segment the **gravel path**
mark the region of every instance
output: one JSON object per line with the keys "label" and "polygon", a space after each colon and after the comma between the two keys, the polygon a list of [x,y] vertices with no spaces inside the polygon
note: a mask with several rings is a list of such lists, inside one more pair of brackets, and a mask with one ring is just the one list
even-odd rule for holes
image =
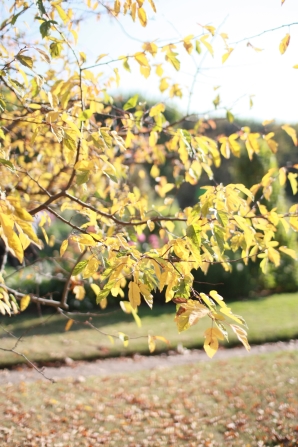
{"label": "gravel path", "polygon": [[[173,352],[166,354],[147,356],[136,355],[133,357],[123,357],[111,359],[103,359],[91,362],[81,361],[73,361],[70,359],[66,359],[67,365],[58,367],[45,367],[44,372],[45,376],[56,381],[66,378],[71,377],[80,382],[85,381],[85,378],[91,376],[105,376],[113,374],[119,374],[159,368],[164,368],[193,363],[211,361],[206,355],[204,351],[198,350],[188,350],[184,349],[180,354]],[[220,349],[214,357],[215,360],[226,359],[273,352],[298,350],[298,340],[293,340],[286,342],[269,343],[257,346],[253,346],[249,354],[244,348]],[[16,370],[0,369],[0,385],[9,383],[30,382],[38,380],[45,380],[38,372],[25,366]]]}

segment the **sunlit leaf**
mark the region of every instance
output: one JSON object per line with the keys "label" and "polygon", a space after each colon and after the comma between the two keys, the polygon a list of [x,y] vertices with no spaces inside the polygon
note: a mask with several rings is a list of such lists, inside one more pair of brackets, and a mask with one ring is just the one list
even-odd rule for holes
{"label": "sunlit leaf", "polygon": [[69,331],[74,322],[74,321],[73,319],[69,319],[66,324],[65,327],[64,331],[65,329],[65,331]]}
{"label": "sunlit leaf", "polygon": [[204,349],[209,358],[211,358],[215,355],[217,351],[219,346],[218,339],[215,337],[206,336],[204,343]]}
{"label": "sunlit leaf", "polygon": [[238,338],[243,344],[247,351],[248,351],[251,349],[247,339],[247,333],[243,328],[233,324],[230,324],[230,326],[237,336]]}
{"label": "sunlit leaf", "polygon": [[139,20],[142,26],[145,27],[147,24],[147,15],[145,10],[141,7],[139,8],[138,9],[138,14]]}
{"label": "sunlit leaf", "polygon": [[133,281],[130,281],[129,286],[129,290],[128,295],[130,303],[133,309],[136,309],[141,303],[140,289],[137,283]]}
{"label": "sunlit leaf", "polygon": [[295,146],[298,146],[298,142],[296,130],[292,127],[288,125],[283,125],[282,128],[292,139],[294,143]]}
{"label": "sunlit leaf", "polygon": [[20,303],[20,308],[21,312],[22,312],[28,308],[26,307],[28,307],[31,300],[31,299],[30,295],[25,295],[21,298]]}
{"label": "sunlit leaf", "polygon": [[78,262],[72,272],[72,275],[75,276],[82,272],[84,270],[88,263],[88,260],[86,260]]}
{"label": "sunlit leaf", "polygon": [[290,36],[291,35],[287,34],[286,35],[281,41],[279,46],[279,50],[281,54],[284,54],[286,51],[289,45],[290,41]]}
{"label": "sunlit leaf", "polygon": [[26,67],[31,68],[33,68],[33,59],[31,57],[23,55],[24,54],[18,54],[17,56],[16,54],[16,59],[23,65]]}

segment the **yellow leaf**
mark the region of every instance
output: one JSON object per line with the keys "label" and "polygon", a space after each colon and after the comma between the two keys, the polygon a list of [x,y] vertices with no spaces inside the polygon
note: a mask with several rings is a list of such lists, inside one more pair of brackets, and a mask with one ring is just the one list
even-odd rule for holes
{"label": "yellow leaf", "polygon": [[204,349],[209,358],[211,358],[214,356],[218,349],[219,343],[218,344],[218,339],[215,337],[212,338],[208,336],[205,340],[204,343]]}
{"label": "yellow leaf", "polygon": [[96,273],[100,264],[100,262],[95,258],[97,257],[93,256],[88,260],[88,263],[84,270],[83,271],[83,279],[85,279],[89,278]]}
{"label": "yellow leaf", "polygon": [[287,34],[286,35],[281,41],[279,46],[279,50],[281,54],[284,54],[285,53],[290,42],[290,36],[291,35]]}
{"label": "yellow leaf", "polygon": [[11,315],[11,309],[9,305],[1,299],[0,300],[0,311],[2,315],[5,315],[6,312],[8,314]]}
{"label": "yellow leaf", "polygon": [[163,69],[161,64],[159,64],[156,66],[156,70],[155,71],[158,76],[161,77],[163,73]]}
{"label": "yellow leaf", "polygon": [[294,196],[297,192],[297,173],[293,173],[291,172],[289,173],[288,174],[288,179],[290,183],[293,193]]}
{"label": "yellow leaf", "polygon": [[171,51],[169,51],[165,56],[166,61],[170,62],[177,71],[181,70],[180,69],[180,62],[176,57],[177,53],[175,53]]}
{"label": "yellow leaf", "polygon": [[163,336],[155,335],[154,337],[155,339],[163,342],[169,345],[170,344],[169,340],[168,340],[164,337]]}
{"label": "yellow leaf", "polygon": [[75,30],[71,29],[73,30],[70,30],[71,34],[72,34],[74,39],[75,45],[77,45],[78,38],[78,34]]}
{"label": "yellow leaf", "polygon": [[133,4],[132,2],[131,9],[131,16],[134,22],[136,17],[137,4],[135,1]]}
{"label": "yellow leaf", "polygon": [[159,88],[161,92],[163,92],[168,89],[169,85],[169,84],[166,77],[164,79],[163,77],[160,81],[160,83]]}
{"label": "yellow leaf", "polygon": [[20,310],[23,311],[27,308],[29,304],[31,299],[30,295],[26,295],[22,297],[20,301]]}
{"label": "yellow leaf", "polygon": [[120,0],[115,0],[114,5],[114,12],[116,16],[119,14],[121,5],[120,2]]}
{"label": "yellow leaf", "polygon": [[155,56],[157,54],[158,48],[156,44],[152,42],[145,42],[142,47],[145,50],[143,51],[147,51],[153,56]]}
{"label": "yellow leaf", "polygon": [[183,43],[184,47],[189,54],[191,54],[191,53],[193,49],[193,44],[191,43],[191,39],[192,40],[194,36],[192,35],[190,35],[183,39]]}
{"label": "yellow leaf", "polygon": [[137,283],[133,281],[130,281],[129,286],[129,290],[128,294],[129,300],[133,309],[136,309],[141,303],[140,289]]}
{"label": "yellow leaf", "polygon": [[65,331],[69,331],[74,322],[74,321],[73,319],[69,319],[66,324],[65,327]]}
{"label": "yellow leaf", "polygon": [[75,294],[75,298],[80,301],[84,299],[86,293],[84,287],[79,285],[78,285],[73,288],[73,293]]}
{"label": "yellow leaf", "polygon": [[124,312],[128,314],[132,313],[133,308],[132,307],[129,301],[120,301],[120,306],[123,311]]}
{"label": "yellow leaf", "polygon": [[298,205],[296,204],[292,206],[291,206],[289,210],[289,213],[293,214],[290,218],[290,222],[289,222],[291,227],[296,231],[298,231]]}
{"label": "yellow leaf", "polygon": [[97,63],[103,58],[109,55],[107,54],[101,54],[97,57],[96,62]]}
{"label": "yellow leaf", "polygon": [[140,71],[143,76],[147,79],[149,76],[151,72],[151,67],[149,66],[143,66],[141,65],[140,67]]}
{"label": "yellow leaf", "polygon": [[118,332],[119,338],[123,343],[124,347],[127,347],[129,343],[129,337],[125,334],[122,332]]}
{"label": "yellow leaf", "polygon": [[209,37],[209,35],[205,34],[207,35],[202,36],[200,39],[200,40],[210,53],[213,57],[214,54],[214,51],[212,46],[207,40]]}
{"label": "yellow leaf", "polygon": [[68,241],[67,239],[63,241],[60,248],[60,256],[62,257],[66,250],[68,246]]}
{"label": "yellow leaf", "polygon": [[269,247],[268,250],[268,259],[272,262],[274,263],[275,267],[278,267],[280,264],[280,255],[278,251],[271,247]]}
{"label": "yellow leaf", "polygon": [[222,296],[217,293],[217,291],[213,290],[212,289],[209,293],[209,294],[217,303],[218,304],[222,307],[226,307],[226,305]]}
{"label": "yellow leaf", "polygon": [[247,332],[242,328],[236,325],[232,324],[230,324],[230,325],[232,329],[235,333],[240,341],[242,342],[248,352],[251,349],[247,339]]}
{"label": "yellow leaf", "polygon": [[297,64],[293,66],[294,69],[298,69],[298,64]]}
{"label": "yellow leaf", "polygon": [[209,328],[205,331],[204,336],[207,337],[213,338],[215,337],[221,340],[225,340],[223,339],[225,338],[222,332],[216,327],[211,327],[213,328]]}
{"label": "yellow leaf", "polygon": [[288,125],[283,125],[282,128],[292,139],[296,147],[297,145],[298,147],[298,142],[296,130],[295,129]]}
{"label": "yellow leaf", "polygon": [[247,43],[247,47],[251,47],[253,49],[257,52],[262,52],[263,50],[264,49],[258,48],[254,46],[249,42]]}
{"label": "yellow leaf", "polygon": [[134,56],[135,60],[142,66],[148,67],[149,65],[148,59],[147,58],[143,52],[138,52],[134,54]]}
{"label": "yellow leaf", "polygon": [[59,5],[52,3],[53,7],[54,6],[63,22],[67,23],[70,19],[69,18],[65,12],[60,5]]}
{"label": "yellow leaf", "polygon": [[153,1],[154,0],[148,0],[150,5],[151,5],[151,7],[156,14],[156,7]]}
{"label": "yellow leaf", "polygon": [[150,335],[148,335],[148,344],[150,353],[153,353],[155,350],[156,345],[155,342],[155,337]]}
{"label": "yellow leaf", "polygon": [[147,16],[145,11],[141,6],[138,10],[138,14],[139,20],[142,26],[145,27],[147,24]]}
{"label": "yellow leaf", "polygon": [[232,52],[233,50],[233,48],[229,48],[227,52],[222,56],[222,63],[224,63],[228,58]]}
{"label": "yellow leaf", "polygon": [[154,106],[150,109],[149,116],[153,117],[159,115],[160,113],[165,111],[165,105],[166,104],[160,103]]}
{"label": "yellow leaf", "polygon": [[209,26],[203,26],[203,28],[204,28],[211,33],[212,36],[216,35],[215,34],[216,28],[213,26],[207,25]]}
{"label": "yellow leaf", "polygon": [[[176,324],[177,322],[178,331],[181,332],[187,329],[191,326],[195,324],[202,318],[209,314],[210,310],[203,305],[196,301],[188,299],[186,303],[181,304],[181,306],[175,318]],[[185,311],[180,314],[180,309]]]}
{"label": "yellow leaf", "polygon": [[154,231],[155,227],[155,223],[150,220],[148,220],[147,223],[147,225],[149,229],[151,232]]}
{"label": "yellow leaf", "polygon": [[281,246],[280,245],[279,250],[282,252],[293,258],[295,260],[297,260],[297,255],[295,250],[287,248],[286,246]]}
{"label": "yellow leaf", "polygon": [[107,298],[104,298],[99,301],[99,306],[100,304],[101,309],[105,309],[106,308],[108,303]]}
{"label": "yellow leaf", "polygon": [[0,222],[2,227],[3,235],[6,239],[6,244],[10,250],[13,254],[19,261],[21,263],[23,262],[24,254],[23,248],[20,240],[16,233],[13,230],[14,223],[10,217],[2,213],[0,213]]}
{"label": "yellow leaf", "polygon": [[226,307],[222,307],[221,309],[220,307],[220,312],[221,312],[237,322],[241,324],[243,324],[243,320],[242,322],[239,316],[237,316],[232,313],[230,308]]}

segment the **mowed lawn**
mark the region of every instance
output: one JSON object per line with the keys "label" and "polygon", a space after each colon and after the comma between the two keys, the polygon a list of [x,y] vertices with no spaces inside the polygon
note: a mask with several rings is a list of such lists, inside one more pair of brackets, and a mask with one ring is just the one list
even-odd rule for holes
{"label": "mowed lawn", "polygon": [[[206,317],[190,329],[179,334],[174,320],[175,304],[170,303],[163,306],[155,306],[152,311],[145,305],[141,307],[139,314],[142,321],[142,327],[138,328],[131,315],[125,314],[120,310],[108,309],[101,316],[90,319],[86,317],[73,317],[81,321],[73,324],[69,331],[65,331],[66,320],[63,316],[55,314],[45,316],[41,318],[25,313],[14,317],[0,317],[0,348],[9,349],[14,347],[16,340],[11,334],[17,337],[23,336],[17,347],[18,351],[28,356],[32,361],[45,362],[62,361],[68,357],[75,359],[93,359],[103,357],[126,355],[137,353],[148,354],[148,334],[165,336],[169,341],[170,345],[157,341],[157,352],[170,349],[176,349],[178,345],[188,348],[202,348],[204,330],[210,326],[210,319]],[[298,293],[294,294],[281,294],[255,300],[230,303],[232,311],[244,317],[248,326],[248,339],[251,344],[258,344],[271,341],[288,340],[298,337],[298,326],[297,322],[298,308]],[[0,351],[0,367],[22,362],[24,359],[10,352]],[[123,343],[118,337],[119,331],[129,335],[129,345],[124,348]],[[230,343],[224,342],[224,346],[231,347],[239,343],[234,334],[230,330]],[[109,334],[117,337],[114,343],[105,334]],[[92,324],[96,329],[89,326],[86,322]]]}
{"label": "mowed lawn", "polygon": [[0,444],[12,447],[21,446],[85,447],[98,446],[145,447],[170,446],[211,447],[234,446],[257,447],[284,446],[298,446],[298,352],[288,352],[262,355],[253,355],[243,358],[205,362],[189,365],[115,376],[89,378],[85,381],[77,379],[66,379],[55,384],[44,380],[34,383],[2,386],[0,390],[0,407],[1,413]]}

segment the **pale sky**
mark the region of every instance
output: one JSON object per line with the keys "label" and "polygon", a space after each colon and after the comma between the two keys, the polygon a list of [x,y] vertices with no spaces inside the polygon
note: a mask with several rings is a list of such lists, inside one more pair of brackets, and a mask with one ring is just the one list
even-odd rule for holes
{"label": "pale sky", "polygon": [[[86,53],[90,62],[94,62],[98,55],[105,53],[110,54],[104,61],[141,50],[142,41],[154,41],[158,45],[178,40],[190,34],[201,35],[203,29],[197,24],[220,27],[220,31],[228,34],[230,43],[236,42],[242,39],[285,24],[297,23],[250,40],[251,44],[264,50],[259,53],[247,46],[247,41],[231,46],[235,48],[228,60],[223,65],[221,59],[224,49],[222,40],[219,36],[213,41],[215,56],[194,53],[194,58],[188,55],[180,43],[178,47],[181,63],[181,71],[177,72],[167,62],[165,75],[169,76],[183,87],[184,98],[174,101],[183,112],[187,110],[189,93],[196,67],[200,64],[200,70],[194,87],[190,110],[195,113],[204,113],[213,109],[212,101],[219,93],[224,107],[231,108],[236,117],[262,120],[275,118],[279,122],[298,123],[298,69],[293,69],[293,65],[298,64],[298,0],[286,0],[282,7],[281,0],[155,0],[157,11],[156,15],[147,7],[149,22],[145,29],[138,23],[133,23],[130,17],[119,17],[120,25],[117,19],[104,16],[97,22],[91,19],[82,24],[78,49]],[[149,99],[161,100],[168,103],[168,93],[160,94],[158,89],[159,79],[153,72],[147,80],[139,74],[139,65],[132,61],[132,74],[127,73],[119,64],[121,79],[119,93],[132,93],[141,92]],[[280,41],[289,32],[291,36],[290,44],[285,54],[281,55],[279,51]],[[101,67],[104,71],[114,69],[118,64]],[[253,95],[254,107],[249,109],[249,95]],[[219,116],[225,112],[218,111],[208,116]],[[214,91],[215,86],[221,87]]]}

